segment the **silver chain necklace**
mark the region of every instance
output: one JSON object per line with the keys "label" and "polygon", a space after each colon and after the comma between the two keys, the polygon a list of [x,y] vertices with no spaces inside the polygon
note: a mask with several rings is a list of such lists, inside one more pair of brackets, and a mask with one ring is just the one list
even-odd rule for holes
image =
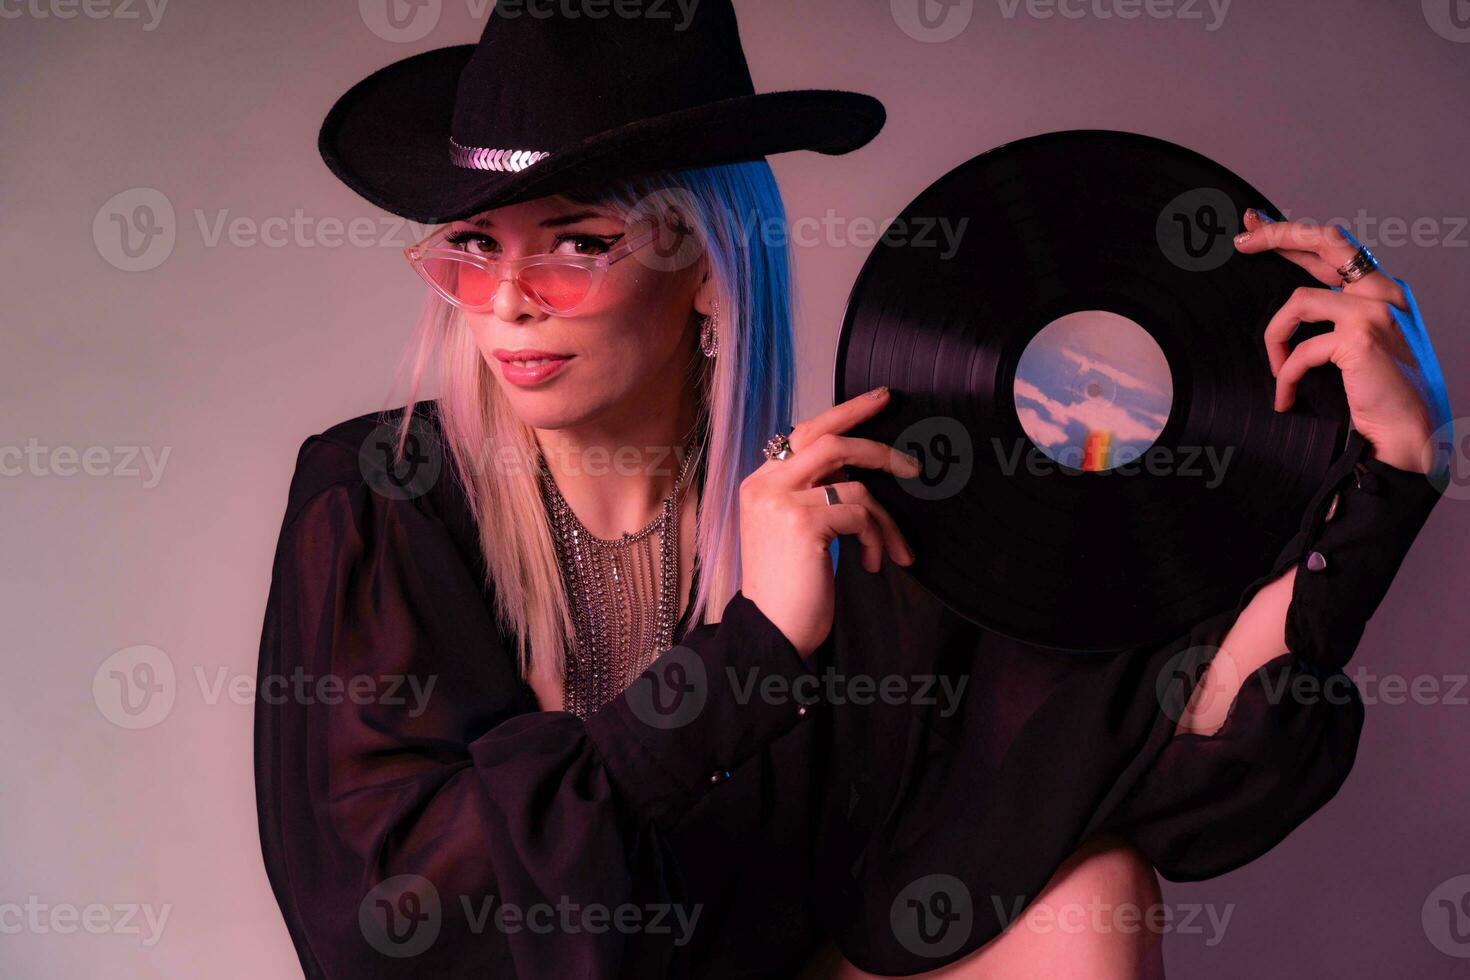
{"label": "silver chain necklace", "polygon": [[[541,488],[550,518],[553,539],[570,603],[576,635],[575,649],[568,653],[563,682],[564,709],[584,720],[622,692],[660,653],[672,647],[677,618],[680,579],[678,519],[685,477],[693,454],[693,440],[689,441],[675,481],[654,519],[642,528],[615,539],[601,539],[589,533],[562,496],[541,453],[540,460]],[[652,534],[660,534],[657,595],[654,599]]]}

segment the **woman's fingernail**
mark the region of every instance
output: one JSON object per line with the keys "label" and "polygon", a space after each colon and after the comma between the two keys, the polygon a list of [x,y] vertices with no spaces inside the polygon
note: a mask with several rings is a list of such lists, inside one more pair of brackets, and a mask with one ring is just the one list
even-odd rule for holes
{"label": "woman's fingernail", "polygon": [[868,394],[874,398],[880,398],[887,394],[889,390],[888,385],[881,385],[871,390]]}
{"label": "woman's fingernail", "polygon": [[1243,245],[1251,239],[1252,233],[1248,231],[1239,234],[1235,237],[1234,241],[1237,246]]}
{"label": "woman's fingernail", "polygon": [[923,466],[922,461],[915,456],[910,454],[904,454],[904,458],[912,467],[917,472],[922,472]]}

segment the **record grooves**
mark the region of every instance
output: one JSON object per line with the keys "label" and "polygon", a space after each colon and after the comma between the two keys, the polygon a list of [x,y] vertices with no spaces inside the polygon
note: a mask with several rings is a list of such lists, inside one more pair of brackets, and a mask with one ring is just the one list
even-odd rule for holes
{"label": "record grooves", "polygon": [[[1070,650],[1110,650],[1169,640],[1209,615],[1232,609],[1245,585],[1268,570],[1346,438],[1348,414],[1337,370],[1309,371],[1289,412],[1272,411],[1273,383],[1262,338],[1266,323],[1297,286],[1321,284],[1280,255],[1238,255],[1232,241],[1247,206],[1279,219],[1280,213],[1245,181],[1197,153],[1161,140],[1129,133],[1088,130],[1051,133],[1006,144],[958,166],[926,188],[898,217],[906,228],[920,219],[966,221],[953,254],[922,240],[880,239],[853,285],[839,339],[833,396],[838,402],[882,383],[895,393],[888,410],[850,433],[894,444],[925,459],[925,474],[911,481],[853,467],[907,535],[919,560],[907,571],[955,611],[985,627],[1030,643]],[[1293,343],[1331,327],[1304,323]]]}

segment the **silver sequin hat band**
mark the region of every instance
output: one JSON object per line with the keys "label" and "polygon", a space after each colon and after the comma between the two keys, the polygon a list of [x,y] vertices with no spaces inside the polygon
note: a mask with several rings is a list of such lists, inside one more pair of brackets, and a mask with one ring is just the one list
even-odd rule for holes
{"label": "silver sequin hat band", "polygon": [[450,137],[450,157],[453,164],[462,168],[491,171],[513,172],[522,170],[549,156],[549,151],[463,146]]}

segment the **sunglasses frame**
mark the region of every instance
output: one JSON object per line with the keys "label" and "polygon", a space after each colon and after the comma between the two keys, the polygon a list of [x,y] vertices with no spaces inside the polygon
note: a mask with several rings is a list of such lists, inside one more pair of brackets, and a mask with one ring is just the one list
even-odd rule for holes
{"label": "sunglasses frame", "polygon": [[[545,253],[506,260],[477,255],[457,247],[436,245],[436,241],[463,229],[447,224],[419,242],[404,249],[405,257],[418,274],[447,302],[469,312],[486,312],[493,306],[495,292],[506,278],[511,278],[524,297],[550,315],[566,315],[579,308],[594,297],[609,267],[653,241],[657,234],[657,223],[645,218],[647,227],[637,232],[624,234],[623,239],[600,255],[569,255],[561,253]],[[568,266],[587,270],[591,274],[587,293],[573,306],[557,309],[542,301],[520,281],[520,272],[529,267],[548,264]],[[426,262],[433,259],[461,262],[481,269],[495,277],[495,289],[486,303],[477,305],[467,304],[442,287],[427,270]]]}

